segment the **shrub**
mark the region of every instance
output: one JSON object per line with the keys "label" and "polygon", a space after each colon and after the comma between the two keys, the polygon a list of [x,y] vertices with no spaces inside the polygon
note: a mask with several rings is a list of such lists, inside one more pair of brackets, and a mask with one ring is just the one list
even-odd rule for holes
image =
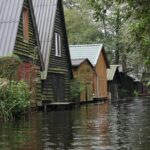
{"label": "shrub", "polygon": [[136,98],[139,94],[138,91],[134,90],[133,94]]}
{"label": "shrub", "polygon": [[21,63],[21,61],[18,56],[13,55],[13,56],[0,57],[0,78],[6,78],[11,80],[15,78],[16,76],[17,71],[18,67]]}
{"label": "shrub", "polygon": [[7,120],[14,117],[17,114],[24,111],[29,105],[30,103],[30,95],[27,84],[23,81],[19,81],[19,82],[13,80],[9,81],[10,80],[0,78],[0,118]]}
{"label": "shrub", "polygon": [[85,88],[83,84],[79,81],[77,80],[73,80],[71,83],[71,95],[74,101],[77,101],[78,100],[79,102],[80,98],[80,94]]}

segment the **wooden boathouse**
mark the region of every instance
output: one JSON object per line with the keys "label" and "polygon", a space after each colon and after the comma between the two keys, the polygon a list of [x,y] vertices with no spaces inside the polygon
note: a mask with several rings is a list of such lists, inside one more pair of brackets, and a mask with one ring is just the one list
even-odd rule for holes
{"label": "wooden boathouse", "polygon": [[[3,57],[11,56],[14,54],[18,56],[22,61],[23,63],[19,66],[18,73],[18,78],[21,79],[25,80],[30,86],[33,85],[29,88],[33,91],[36,91],[36,93],[32,93],[32,106],[36,106],[36,104],[39,97],[40,100],[40,90],[41,92],[40,85],[41,85],[40,80],[40,71],[43,71],[44,68],[43,63],[42,56],[40,50],[40,45],[38,33],[34,16],[34,13],[32,3],[30,0],[1,0],[0,3],[1,8],[0,11],[0,56]],[[35,79],[37,79],[36,83],[33,83],[33,79],[37,78]]]}
{"label": "wooden boathouse", "polygon": [[102,99],[106,99],[108,98],[107,83],[107,68],[109,68],[109,63],[108,63],[103,44],[89,44],[85,45],[70,45],[70,49],[71,57],[72,60],[77,59],[81,59],[85,58],[89,59],[89,60],[94,67],[95,73],[93,81],[93,97],[95,100]]}
{"label": "wooden boathouse", "polygon": [[71,80],[73,77],[71,62],[66,31],[64,15],[62,0],[32,0],[36,21],[37,26],[38,30],[41,47],[42,59],[43,57],[45,71],[43,72],[42,73],[42,103],[39,103],[39,105],[45,104],[49,105],[70,104],[71,100],[71,92],[70,88]]}
{"label": "wooden boathouse", "polygon": [[72,59],[72,65],[74,78],[82,84],[83,88],[83,89],[80,94],[80,103],[85,102],[89,102],[93,100],[93,93],[94,81],[93,83],[94,77],[96,73],[93,66],[89,60],[84,58],[82,59]]}

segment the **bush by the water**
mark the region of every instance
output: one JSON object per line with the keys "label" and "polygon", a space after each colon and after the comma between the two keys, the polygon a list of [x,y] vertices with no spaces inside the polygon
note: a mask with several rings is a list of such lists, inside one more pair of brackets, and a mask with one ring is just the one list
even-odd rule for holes
{"label": "bush by the water", "polygon": [[6,78],[11,80],[16,78],[16,75],[18,67],[22,62],[21,61],[16,55],[14,55],[12,56],[0,57],[0,78]]}
{"label": "bush by the water", "polygon": [[79,101],[80,99],[80,94],[85,88],[85,87],[81,82],[77,80],[73,80],[71,83],[71,95],[73,100],[75,101]]}
{"label": "bush by the water", "polygon": [[19,82],[12,80],[11,81],[7,79],[0,78],[0,119],[7,120],[12,118],[17,114],[24,111],[29,106],[30,102],[30,94],[28,89],[29,89],[27,84],[23,81],[19,81]]}

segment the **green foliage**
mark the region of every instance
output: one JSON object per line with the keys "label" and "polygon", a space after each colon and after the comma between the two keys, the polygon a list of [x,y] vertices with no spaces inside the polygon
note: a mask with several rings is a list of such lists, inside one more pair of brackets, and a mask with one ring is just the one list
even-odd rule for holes
{"label": "green foliage", "polygon": [[13,55],[14,56],[0,57],[0,78],[5,78],[10,79],[10,80],[15,78],[16,74],[19,64],[21,64],[21,61],[17,56]]}
{"label": "green foliage", "polygon": [[[129,0],[127,2],[129,10],[128,13],[129,14],[124,25],[122,29],[123,30],[122,33],[123,40],[130,53],[138,54],[134,56],[133,57],[133,65],[134,71],[136,67],[137,68],[137,72],[141,72],[142,75],[143,73],[142,80],[146,80],[149,81],[150,79],[150,29],[149,31],[150,27],[150,1],[145,0],[141,1]],[[134,58],[138,56],[138,60],[137,58]]]}
{"label": "green foliage", "polygon": [[[93,20],[90,10],[90,8],[88,8],[87,1],[85,0],[78,0],[74,3],[68,3],[71,1],[67,1],[66,6],[67,4],[67,7],[65,9],[65,14],[66,24],[68,35],[69,44],[81,44],[96,43],[99,41],[101,34],[98,29],[99,29],[98,23],[97,25]],[[68,7],[69,4],[70,7]]]}
{"label": "green foliage", "polygon": [[73,80],[71,83],[71,95],[73,99],[74,100],[78,100],[76,99],[80,100],[80,94],[84,89],[85,88],[83,84],[79,81],[77,80]]}
{"label": "green foliage", "polygon": [[0,78],[0,118],[5,120],[5,121],[11,118],[15,115],[23,111],[29,106],[30,102],[30,95],[27,84],[23,81],[19,81],[19,82],[13,80],[9,81],[10,80]]}
{"label": "green foliage", "polygon": [[125,56],[124,46],[122,42],[122,39],[121,28],[125,20],[125,17],[127,10],[122,7],[117,1],[113,0],[92,0],[88,0],[89,3],[92,7],[94,11],[94,17],[98,23],[99,21],[101,25],[100,27],[102,31],[103,29],[105,37],[102,39],[102,41],[106,46],[107,50],[112,53],[113,58],[110,62],[114,64],[123,64],[125,63],[122,58]]}
{"label": "green foliage", "polygon": [[136,97],[140,94],[135,90],[134,89],[133,95]]}

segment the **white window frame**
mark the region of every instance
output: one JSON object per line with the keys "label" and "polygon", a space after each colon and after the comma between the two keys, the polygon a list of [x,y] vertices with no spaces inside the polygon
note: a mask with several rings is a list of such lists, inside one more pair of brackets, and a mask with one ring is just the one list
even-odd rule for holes
{"label": "white window frame", "polygon": [[61,51],[62,47],[61,42],[61,35],[59,33],[55,33],[55,56],[60,57],[61,57]]}

